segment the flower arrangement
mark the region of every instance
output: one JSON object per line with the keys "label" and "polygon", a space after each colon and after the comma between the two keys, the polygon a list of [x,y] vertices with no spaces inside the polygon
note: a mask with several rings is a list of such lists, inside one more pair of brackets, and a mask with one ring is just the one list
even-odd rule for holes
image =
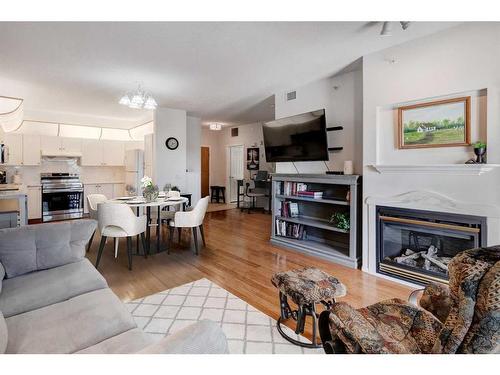
{"label": "flower arrangement", "polygon": [[141,184],[143,191],[143,196],[147,202],[151,202],[157,199],[159,194],[159,191],[158,186],[154,185],[152,180],[149,176],[144,176],[141,180]]}

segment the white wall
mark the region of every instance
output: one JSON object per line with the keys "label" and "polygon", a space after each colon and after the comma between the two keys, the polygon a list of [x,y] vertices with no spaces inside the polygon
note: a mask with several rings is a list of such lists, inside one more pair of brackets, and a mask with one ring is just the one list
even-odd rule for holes
{"label": "white wall", "polygon": [[[343,131],[328,132],[328,147],[343,146],[343,151],[329,153],[328,170],[342,171],[344,160],[352,160],[354,164],[354,173],[361,174],[362,170],[362,108],[363,90],[362,72],[358,70],[318,81],[299,88],[292,88],[286,91],[296,90],[297,96],[296,100],[286,101],[286,92],[275,94],[275,118],[281,118],[325,108],[327,127],[344,126]],[[277,163],[275,170],[279,173],[305,173],[324,173],[327,169],[324,162],[294,162],[295,166],[291,163]]]}
{"label": "white wall", "polygon": [[[182,191],[186,191],[187,148],[187,116],[186,111],[182,110],[166,108],[156,108],[154,119],[154,125],[155,131],[153,140],[154,144],[154,152],[153,157],[155,170],[153,174],[155,177],[156,183],[161,190],[166,183],[178,186]],[[179,147],[175,150],[168,150],[164,142],[170,137],[175,137],[179,142]]]}
{"label": "white wall", "polygon": [[[500,183],[500,173],[498,169],[480,176],[407,174],[397,175],[379,174],[370,166],[379,162],[397,164],[429,164],[443,162],[463,163],[466,159],[473,156],[472,149],[463,147],[409,150],[397,150],[394,142],[396,123],[391,109],[402,103],[470,93],[474,100],[472,121],[473,137],[487,137],[489,163],[500,163],[500,71],[497,64],[500,59],[499,37],[500,27],[499,23],[470,23],[363,57],[363,199],[370,197],[387,197],[414,190],[426,190],[442,194],[459,201],[494,206],[500,206],[500,195],[497,190]],[[363,258],[367,259],[369,243],[367,208],[365,204],[363,212]],[[488,233],[499,233],[500,227],[488,227]],[[394,58],[396,63],[392,64],[387,61]]]}
{"label": "white wall", "polygon": [[187,132],[186,167],[187,171],[186,178],[186,192],[190,192],[192,195],[192,205],[195,205],[200,198],[201,190],[201,152],[200,148],[201,142],[201,122],[200,118],[188,116],[187,119]]}

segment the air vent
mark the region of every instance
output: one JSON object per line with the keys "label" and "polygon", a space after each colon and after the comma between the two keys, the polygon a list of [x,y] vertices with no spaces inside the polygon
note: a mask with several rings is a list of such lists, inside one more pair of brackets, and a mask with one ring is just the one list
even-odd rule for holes
{"label": "air vent", "polygon": [[231,137],[238,137],[238,128],[231,128]]}
{"label": "air vent", "polygon": [[286,100],[288,101],[295,100],[296,98],[296,91],[292,91],[287,93],[286,94]]}

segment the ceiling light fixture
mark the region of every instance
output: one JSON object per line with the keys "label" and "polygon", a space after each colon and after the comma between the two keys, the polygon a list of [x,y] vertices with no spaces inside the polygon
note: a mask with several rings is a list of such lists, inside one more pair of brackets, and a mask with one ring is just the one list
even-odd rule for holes
{"label": "ceiling light fixture", "polygon": [[[386,21],[387,22],[383,22],[382,28],[380,34],[382,36],[392,36],[392,29],[393,27],[392,22]],[[410,25],[410,21],[400,21],[399,24],[401,27],[403,31],[407,30]]]}
{"label": "ceiling light fixture", "polygon": [[156,109],[157,105],[156,101],[150,94],[143,90],[139,84],[136,91],[127,93],[120,99],[119,104],[135,109],[147,109],[152,110]]}
{"label": "ceiling light fixture", "polygon": [[221,124],[216,123],[212,123],[209,125],[209,129],[212,130],[216,131],[220,131],[222,128]]}

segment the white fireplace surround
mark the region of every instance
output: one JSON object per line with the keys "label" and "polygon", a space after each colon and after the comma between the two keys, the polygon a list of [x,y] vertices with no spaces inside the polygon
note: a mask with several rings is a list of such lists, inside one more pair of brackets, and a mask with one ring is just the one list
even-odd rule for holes
{"label": "white fireplace surround", "polygon": [[376,269],[376,206],[383,206],[449,213],[482,216],[487,218],[487,245],[491,245],[500,244],[500,207],[493,205],[478,204],[471,202],[459,202],[439,193],[423,190],[411,191],[388,197],[380,197],[370,196],[365,199],[368,228],[367,232],[368,236],[367,247],[363,249],[363,271],[385,278],[414,287],[418,287],[417,285],[409,283],[385,275],[377,274]]}

